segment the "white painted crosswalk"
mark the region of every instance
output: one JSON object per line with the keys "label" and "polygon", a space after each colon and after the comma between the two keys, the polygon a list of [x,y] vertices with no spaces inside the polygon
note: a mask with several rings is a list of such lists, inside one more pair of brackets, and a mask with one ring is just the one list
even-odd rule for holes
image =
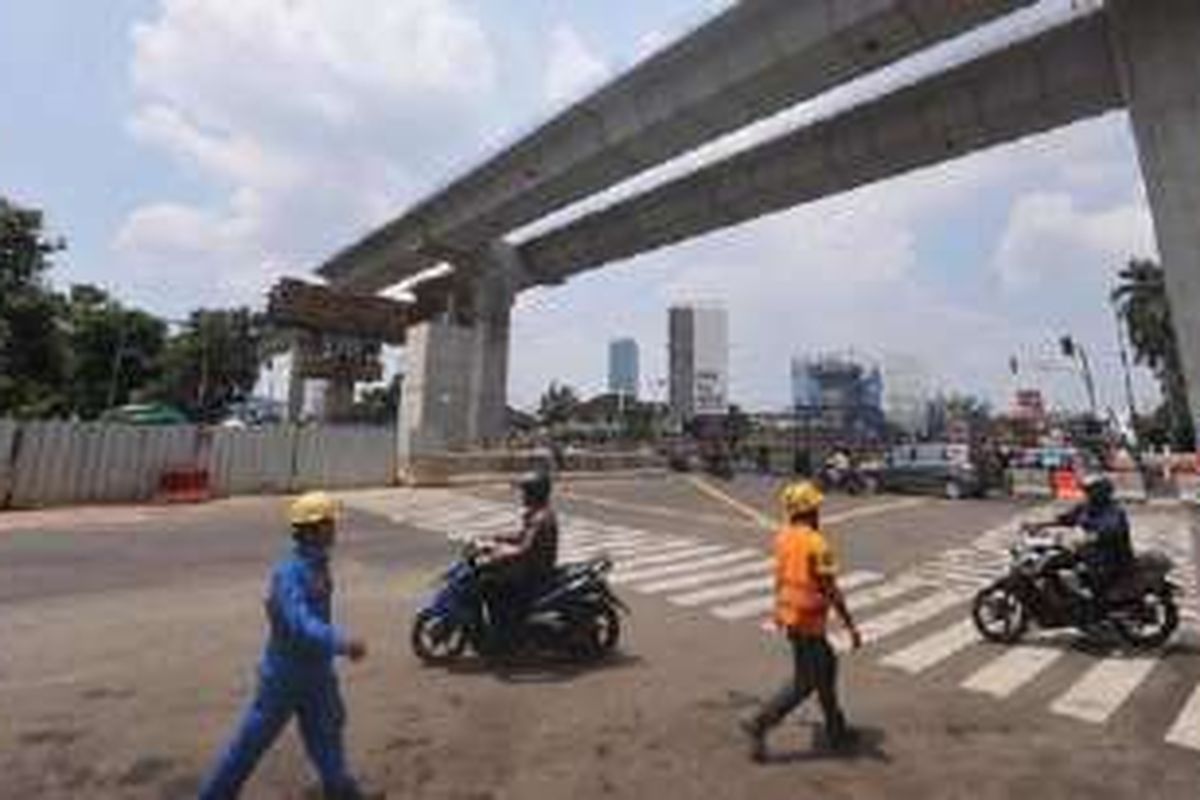
{"label": "white painted crosswalk", "polygon": [[[1137,693],[1170,655],[1158,652],[1129,657],[1076,655],[1062,640],[1031,638],[1025,643],[1008,647],[983,644],[968,617],[969,601],[974,592],[1008,569],[1009,551],[1020,519],[1016,517],[976,537],[969,545],[952,548],[906,570],[887,576],[866,570],[851,572],[838,579],[868,648],[862,658],[920,679],[927,675],[938,681],[971,653],[976,665],[958,684],[964,690],[1001,701],[1027,691],[1053,673],[1063,686],[1045,701],[1047,712],[1091,725],[1103,725],[1136,703]],[[690,536],[666,535],[649,530],[563,515],[561,519],[561,557],[565,562],[606,554],[615,562],[611,580],[628,591],[665,600],[665,606],[699,613],[730,624],[757,625],[768,619],[774,608],[774,579],[766,541],[754,548]],[[512,508],[447,491],[404,494],[402,502],[380,496],[361,500],[367,509],[408,525],[442,531],[455,540],[513,530],[520,520]],[[1183,620],[1195,637],[1196,559],[1190,534],[1181,531],[1179,517],[1162,510],[1134,515],[1135,547],[1166,551],[1180,566],[1173,578],[1183,587]],[[1200,753],[1200,685],[1180,689],[1181,705],[1164,725],[1163,742]],[[846,649],[847,639],[840,629],[830,634],[835,647]],[[1045,517],[1047,512],[1040,508],[1022,516]]]}

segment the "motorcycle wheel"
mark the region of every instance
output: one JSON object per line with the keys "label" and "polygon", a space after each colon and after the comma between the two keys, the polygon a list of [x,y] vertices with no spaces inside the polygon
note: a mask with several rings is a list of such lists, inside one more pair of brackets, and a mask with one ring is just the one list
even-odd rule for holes
{"label": "motorcycle wheel", "polygon": [[614,609],[608,606],[598,606],[592,615],[582,623],[577,648],[578,655],[587,660],[595,660],[605,657],[615,650],[620,640],[621,628],[620,618]]}
{"label": "motorcycle wheel", "polygon": [[988,641],[1006,644],[1015,643],[1025,634],[1029,623],[1027,610],[1024,604],[1010,586],[1003,582],[996,582],[976,593],[972,606],[972,619],[981,636]]}
{"label": "motorcycle wheel", "polygon": [[467,643],[467,632],[465,628],[430,612],[420,612],[414,621],[410,636],[410,645],[415,655],[427,664],[442,664],[455,660],[464,653]]}
{"label": "motorcycle wheel", "polygon": [[1155,590],[1148,590],[1134,603],[1119,609],[1112,614],[1112,620],[1121,636],[1131,645],[1138,648],[1153,648],[1161,646],[1171,637],[1179,623],[1179,612],[1173,597]]}

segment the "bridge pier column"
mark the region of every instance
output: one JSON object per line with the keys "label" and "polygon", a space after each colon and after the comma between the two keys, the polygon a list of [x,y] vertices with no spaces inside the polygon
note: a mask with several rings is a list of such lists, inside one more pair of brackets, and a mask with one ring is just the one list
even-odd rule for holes
{"label": "bridge pier column", "polygon": [[1122,74],[1122,80],[1152,212],[1187,384],[1193,420],[1200,432],[1200,4],[1193,0],[1109,0],[1114,49]]}
{"label": "bridge pier column", "polygon": [[415,326],[408,332],[407,366],[399,412],[399,448],[401,464],[409,464],[414,456],[454,450],[475,449],[500,444],[507,430],[507,388],[511,309],[520,278],[520,267],[515,253],[510,246],[498,242],[468,263],[457,265],[472,282],[468,309],[451,309],[444,318]]}

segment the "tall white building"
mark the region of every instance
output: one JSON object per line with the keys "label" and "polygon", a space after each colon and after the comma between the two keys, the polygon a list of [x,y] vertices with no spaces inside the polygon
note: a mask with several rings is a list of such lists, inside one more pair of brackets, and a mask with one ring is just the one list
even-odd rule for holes
{"label": "tall white building", "polygon": [[726,309],[710,305],[690,305],[671,308],[669,312],[669,331],[670,405],[673,416],[682,421],[701,416],[727,414],[728,406],[729,362],[728,323]]}

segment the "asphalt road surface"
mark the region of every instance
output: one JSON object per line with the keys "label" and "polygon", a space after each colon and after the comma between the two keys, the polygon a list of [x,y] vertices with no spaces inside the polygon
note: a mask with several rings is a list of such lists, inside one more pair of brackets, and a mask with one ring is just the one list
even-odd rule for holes
{"label": "asphalt road surface", "polygon": [[[365,663],[342,666],[350,757],[364,782],[394,798],[794,798],[1195,798],[1200,780],[1200,638],[1197,634],[1195,545],[1190,512],[1170,506],[1135,509],[1135,541],[1171,552],[1186,590],[1184,629],[1167,648],[1137,655],[1096,647],[1071,634],[1038,635],[1015,649],[981,643],[966,622],[970,593],[1001,569],[1018,520],[1047,514],[1046,508],[995,501],[950,501],[885,496],[830,499],[824,515],[850,601],[869,644],[841,658],[843,704],[863,738],[855,752],[834,756],[813,740],[819,713],[809,706],[772,736],[769,764],[751,764],[736,726],[787,675],[786,644],[764,626],[769,606],[768,550],[776,484],[749,478],[727,483],[673,476],[563,484],[558,495],[566,557],[605,549],[617,556],[616,588],[632,607],[618,657],[589,668],[533,663],[492,670],[469,658],[453,669],[423,668],[407,650],[408,621],[462,538],[514,526],[517,511],[507,488],[349,492],[335,567],[339,621],[372,645]],[[199,506],[74,509],[0,515],[0,798],[188,798],[235,723],[251,688],[263,631],[261,596],[270,561],[287,545],[280,498],[253,498]],[[291,730],[262,763],[244,795],[250,798],[307,797],[314,779]]]}

